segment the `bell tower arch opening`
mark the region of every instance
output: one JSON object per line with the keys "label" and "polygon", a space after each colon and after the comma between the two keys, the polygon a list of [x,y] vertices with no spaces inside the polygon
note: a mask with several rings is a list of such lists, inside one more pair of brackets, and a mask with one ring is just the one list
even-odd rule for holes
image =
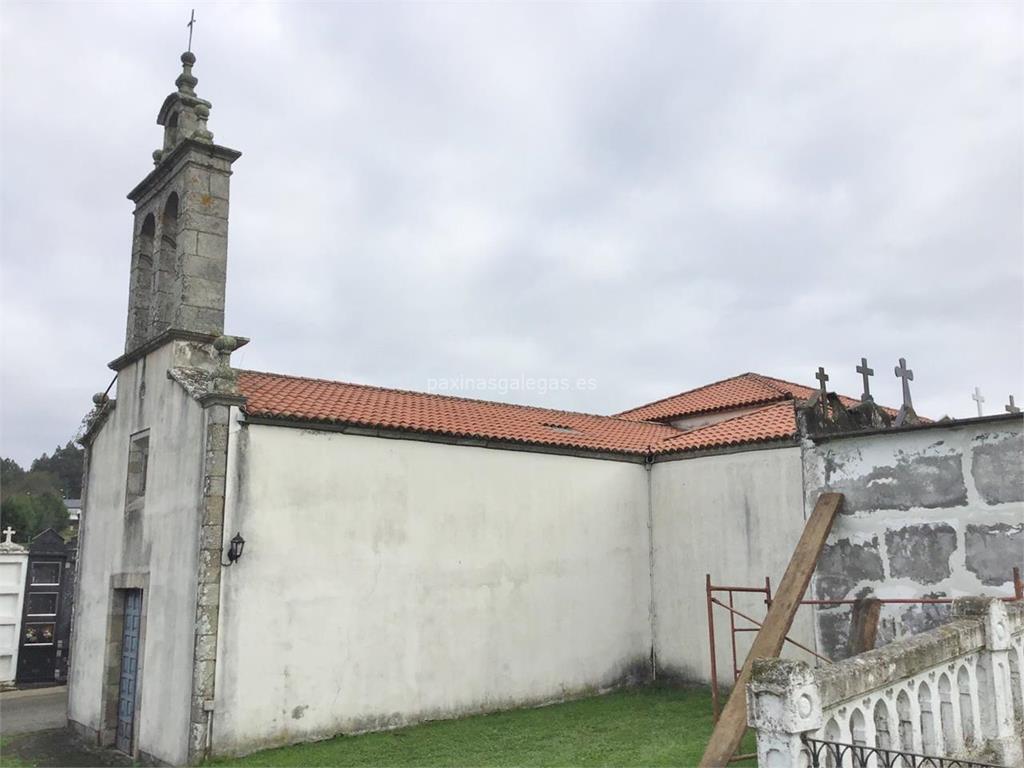
{"label": "bell tower arch opening", "polygon": [[160,246],[156,264],[155,281],[155,299],[150,331],[151,335],[158,335],[169,328],[173,319],[175,284],[177,280],[177,255],[179,199],[176,192],[172,192],[168,197],[162,211],[160,219]]}
{"label": "bell tower arch opening", "polygon": [[162,147],[153,153],[154,169],[128,194],[136,207],[125,355],[148,346],[166,335],[215,338],[223,333],[227,251],[229,184],[232,164],[242,153],[216,144],[207,124],[212,104],[196,95],[197,78],[191,73],[197,57],[189,51],[181,55],[182,71],[175,81],[176,90],[166,97],[156,119],[164,129]]}

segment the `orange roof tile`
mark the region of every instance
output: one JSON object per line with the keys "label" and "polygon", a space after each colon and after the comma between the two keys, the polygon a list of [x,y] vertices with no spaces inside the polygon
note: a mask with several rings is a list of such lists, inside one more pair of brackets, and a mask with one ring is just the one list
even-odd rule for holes
{"label": "orange roof tile", "polygon": [[[662,421],[696,414],[729,410],[785,400],[809,398],[816,392],[814,388],[759,374],[749,372],[678,394],[617,414],[618,418],[655,421]],[[841,401],[848,407],[855,405],[860,401],[840,394]],[[886,408],[892,415],[897,412]]]}
{"label": "orange roof tile", "polygon": [[667,438],[655,446],[656,454],[725,447],[792,438],[797,435],[797,428],[794,401],[787,400],[772,404],[758,410],[685,432],[677,436]]}
{"label": "orange roof tile", "polygon": [[355,425],[443,435],[641,455],[646,454],[653,445],[680,434],[679,430],[662,424],[525,406],[381,388],[355,384],[250,371],[239,371],[238,387],[247,400],[244,410],[248,415],[277,419]]}
{"label": "orange roof tile", "polygon": [[[796,437],[795,399],[807,399],[815,389],[750,372],[611,417],[486,401],[261,372],[239,371],[238,387],[247,400],[243,410],[250,416],[284,420],[401,430],[419,433],[637,455],[661,454],[735,446]],[[688,431],[679,430],[656,420],[758,405],[765,407]],[[858,401],[842,396],[844,404],[855,405]]]}

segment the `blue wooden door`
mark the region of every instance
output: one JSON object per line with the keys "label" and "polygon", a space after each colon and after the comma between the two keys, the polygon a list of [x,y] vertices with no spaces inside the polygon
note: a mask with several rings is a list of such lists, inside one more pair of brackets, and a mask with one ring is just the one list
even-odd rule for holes
{"label": "blue wooden door", "polygon": [[124,590],[124,618],[121,651],[121,663],[117,715],[116,748],[127,754],[132,754],[135,709],[142,607],[142,590]]}

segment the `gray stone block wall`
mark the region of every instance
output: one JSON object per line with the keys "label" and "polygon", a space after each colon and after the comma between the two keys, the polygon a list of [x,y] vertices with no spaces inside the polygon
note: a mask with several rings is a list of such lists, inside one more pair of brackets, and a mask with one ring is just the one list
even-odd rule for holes
{"label": "gray stone block wall", "polygon": [[192,71],[196,57],[190,51],[181,56],[182,72],[175,81],[176,91],[166,97],[157,116],[157,124],[164,127],[163,147],[152,154],[156,167],[128,195],[136,203],[125,352],[130,353],[169,329],[216,336],[222,334],[225,295],[230,174],[232,164],[241,153],[215,144],[207,124],[212,104],[196,95],[197,79]]}
{"label": "gray stone block wall", "polygon": [[[126,353],[169,329],[215,335],[223,333],[226,278],[230,167],[234,152],[219,147],[192,142],[184,144],[164,159],[136,192],[136,229],[134,239]],[[155,222],[155,233],[148,233],[146,221]]]}
{"label": "gray stone block wall", "polygon": [[[810,511],[820,491],[829,490],[845,493],[846,503],[823,552],[812,585],[813,597],[824,600],[846,600],[869,596],[881,598],[951,598],[974,595],[1013,595],[1012,568],[1024,566],[1024,424],[1020,416],[997,420],[967,421],[915,430],[895,430],[859,436],[836,437],[804,445],[805,506]],[[948,606],[940,604],[891,604],[883,607],[879,636],[879,644],[930,629],[948,619]],[[834,659],[845,656],[850,622],[849,605],[819,608],[816,625],[818,643],[824,654]]]}

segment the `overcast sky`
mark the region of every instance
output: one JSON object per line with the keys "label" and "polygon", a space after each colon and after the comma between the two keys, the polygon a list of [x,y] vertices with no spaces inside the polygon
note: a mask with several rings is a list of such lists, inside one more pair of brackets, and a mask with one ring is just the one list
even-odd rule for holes
{"label": "overcast sky", "polygon": [[[897,357],[908,358],[919,413],[973,416],[972,388],[981,386],[987,413],[1001,412],[1010,391],[1024,401],[1024,263],[1021,3],[356,4],[196,4],[197,94],[213,102],[210,124],[217,142],[243,151],[232,180],[226,331],[253,338],[233,359],[243,367],[425,391],[447,379],[503,378],[494,391],[465,394],[606,414],[749,370],[809,383],[824,364],[837,391],[860,393],[856,364],[864,354],[874,366],[877,399],[898,405]],[[190,3],[3,3],[0,7],[2,156],[0,454],[25,461],[68,440],[112,374],[105,365],[123,351],[133,208],[124,195],[152,168],[150,154],[163,140],[154,118],[180,69]],[[569,379],[567,391],[515,391],[510,383]]]}

